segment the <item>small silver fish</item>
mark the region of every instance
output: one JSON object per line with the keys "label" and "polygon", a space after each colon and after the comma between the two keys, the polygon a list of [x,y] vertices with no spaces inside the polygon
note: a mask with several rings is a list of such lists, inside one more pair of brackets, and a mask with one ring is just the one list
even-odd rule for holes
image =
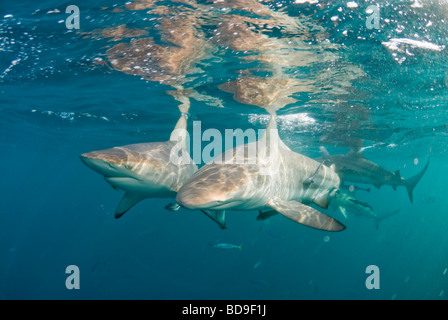
{"label": "small silver fish", "polygon": [[223,243],[218,243],[213,245],[214,248],[223,249],[239,249],[241,252],[242,248],[242,244],[241,244],[238,246],[233,244]]}

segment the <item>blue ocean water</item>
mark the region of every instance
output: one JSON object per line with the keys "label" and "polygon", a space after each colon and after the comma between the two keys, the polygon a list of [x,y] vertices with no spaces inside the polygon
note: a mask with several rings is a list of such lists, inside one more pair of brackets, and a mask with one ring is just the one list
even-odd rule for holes
{"label": "blue ocean water", "polygon": [[[448,203],[446,197],[447,164],[448,40],[448,4],[444,1],[279,1],[275,2],[229,1],[83,1],[24,1],[0,4],[0,134],[2,171],[0,229],[0,299],[445,299],[448,295]],[[361,148],[366,158],[407,178],[418,173],[430,157],[430,166],[414,190],[414,203],[410,202],[405,188],[361,186],[370,190],[355,193],[379,214],[401,210],[377,226],[372,219],[349,214],[348,219],[332,208],[322,210],[348,226],[343,232],[330,233],[301,226],[279,215],[265,221],[256,221],[257,211],[227,213],[227,229],[223,230],[199,211],[180,210],[174,213],[163,209],[171,199],[146,199],[117,220],[113,215],[123,193],[112,189],[100,175],[86,167],[79,159],[81,153],[129,144],[167,140],[178,118],[178,101],[168,92],[178,83],[201,96],[190,95],[189,126],[200,120],[203,129],[263,129],[269,116],[264,109],[221,88],[222,84],[251,75],[263,79],[276,79],[280,73],[282,81],[275,82],[274,94],[293,97],[279,112],[279,136],[293,151],[318,159],[320,146],[325,146],[331,155]],[[183,71],[158,79],[167,54],[150,61],[133,56],[127,48],[137,40],[151,37],[156,43],[182,48],[182,44],[166,44],[171,30],[166,26],[177,16],[186,17],[186,25],[194,25],[194,37],[200,40],[193,57],[181,57]],[[253,49],[239,49],[231,40],[241,35],[244,45],[249,43],[244,32],[224,34],[220,27],[233,18],[263,38]],[[80,7],[80,29],[67,29],[65,9],[71,4]],[[66,289],[67,267],[75,264],[80,270],[80,289]],[[380,271],[380,289],[366,288],[367,267],[374,264]],[[218,242],[242,245],[239,251],[213,248]],[[367,10],[373,4],[379,11]]]}

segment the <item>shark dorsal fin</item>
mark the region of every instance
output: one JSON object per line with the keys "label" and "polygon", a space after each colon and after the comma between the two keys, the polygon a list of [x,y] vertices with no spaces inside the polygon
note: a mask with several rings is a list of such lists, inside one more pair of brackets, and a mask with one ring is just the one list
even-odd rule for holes
{"label": "shark dorsal fin", "polygon": [[265,132],[262,139],[265,139],[268,144],[270,140],[278,137],[278,129],[277,122],[278,118],[276,114],[277,113],[274,113],[270,114],[270,119],[268,125],[265,130]]}
{"label": "shark dorsal fin", "polygon": [[275,113],[274,113],[272,114],[271,114],[269,122],[262,136],[258,139],[257,146],[259,153],[261,150],[264,154],[265,153],[269,150],[270,144],[270,143],[273,139],[278,138],[277,121],[277,117]]}
{"label": "shark dorsal fin", "polygon": [[176,143],[180,143],[180,145],[185,151],[186,147],[186,141],[188,133],[187,130],[187,118],[186,114],[182,114],[178,121],[177,121],[176,125],[171,134],[169,140]]}
{"label": "shark dorsal fin", "polygon": [[[277,121],[279,116],[274,112],[270,112],[270,119],[268,124],[263,135],[258,142],[258,148],[262,150],[267,154],[271,154],[272,148],[275,148],[276,152],[277,150],[282,149],[290,150],[283,142],[280,138],[278,131]],[[272,154],[276,155],[277,153]]]}
{"label": "shark dorsal fin", "polygon": [[364,155],[360,149],[351,149],[348,153],[349,156],[357,158],[363,158],[363,159],[365,158]]}
{"label": "shark dorsal fin", "polygon": [[327,149],[323,146],[321,146],[319,147],[320,153],[322,158],[327,159],[329,159],[330,158],[330,154]]}

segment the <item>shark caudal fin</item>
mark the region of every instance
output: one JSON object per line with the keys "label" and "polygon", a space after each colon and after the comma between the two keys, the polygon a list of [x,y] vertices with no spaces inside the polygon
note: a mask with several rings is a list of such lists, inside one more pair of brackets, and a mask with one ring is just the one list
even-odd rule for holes
{"label": "shark caudal fin", "polygon": [[379,224],[384,220],[390,217],[399,213],[400,211],[401,210],[397,210],[383,214],[379,216],[374,217],[375,223],[375,227],[377,231],[379,228]]}
{"label": "shark caudal fin", "polygon": [[418,183],[426,171],[429,165],[429,158],[423,170],[416,175],[406,180],[405,186],[406,186],[411,203],[413,203],[413,191],[415,187]]}

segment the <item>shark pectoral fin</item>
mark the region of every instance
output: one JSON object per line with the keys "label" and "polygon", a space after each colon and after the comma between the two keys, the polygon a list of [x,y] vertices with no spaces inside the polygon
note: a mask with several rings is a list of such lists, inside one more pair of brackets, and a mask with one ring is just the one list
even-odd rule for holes
{"label": "shark pectoral fin", "polygon": [[318,194],[313,200],[314,203],[319,206],[323,208],[327,209],[329,204],[328,197],[328,192],[325,192]]}
{"label": "shark pectoral fin", "polygon": [[123,197],[116,210],[115,214],[115,218],[118,219],[136,204],[141,201],[145,199],[146,198],[138,194],[127,192]]}
{"label": "shark pectoral fin", "polygon": [[226,229],[225,212],[225,210],[214,210],[213,212],[209,210],[201,210],[201,212],[202,212],[214,221],[219,225],[221,229]]}
{"label": "shark pectoral fin", "polygon": [[342,224],[336,220],[320,212],[313,208],[296,201],[288,201],[282,200],[277,198],[269,201],[267,205],[269,206],[286,217],[294,221],[307,226],[318,229],[328,231],[343,231],[346,227]]}
{"label": "shark pectoral fin", "polygon": [[257,217],[256,216],[256,220],[263,221],[261,220],[265,220],[273,216],[278,214],[278,212],[274,210],[263,211],[259,210],[259,213]]}

